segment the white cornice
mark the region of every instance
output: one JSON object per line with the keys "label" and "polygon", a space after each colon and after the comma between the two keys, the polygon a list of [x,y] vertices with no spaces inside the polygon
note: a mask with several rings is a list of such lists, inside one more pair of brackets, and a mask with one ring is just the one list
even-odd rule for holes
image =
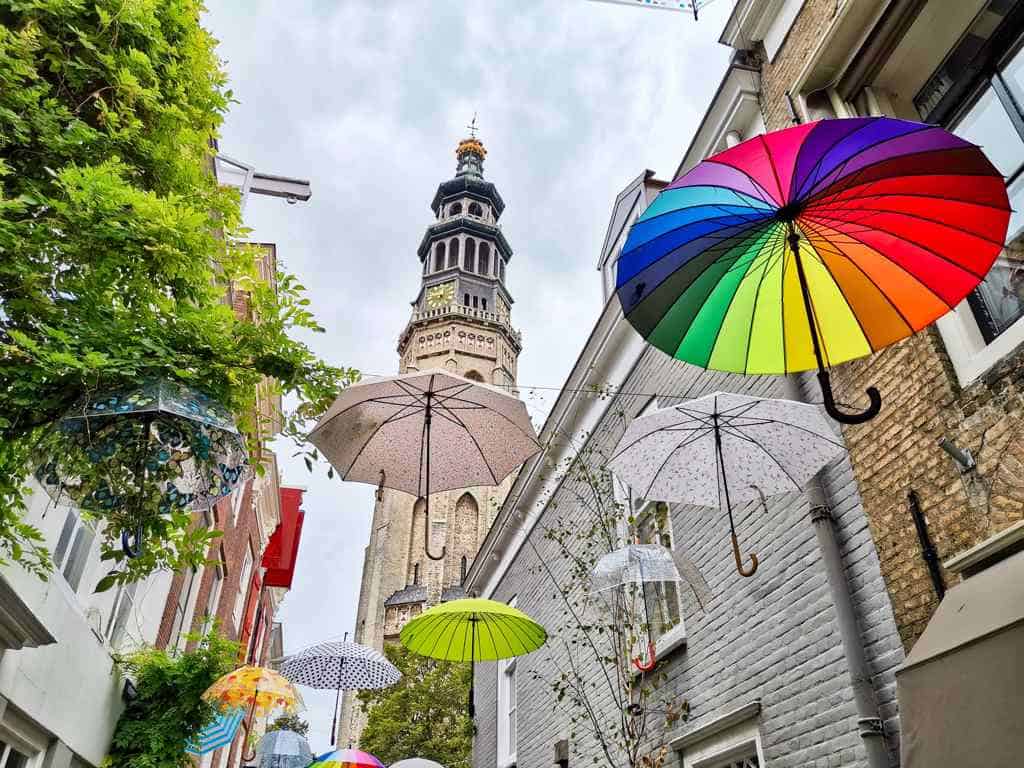
{"label": "white cornice", "polygon": [[761,713],[761,702],[759,698],[750,702],[706,723],[691,728],[669,740],[669,747],[674,751],[679,751],[709,738],[727,729],[756,717]]}
{"label": "white cornice", "polygon": [[0,645],[8,649],[17,650],[26,647],[34,647],[56,643],[55,638],[18,595],[7,579],[0,575]]}
{"label": "white cornice", "polygon": [[735,49],[745,49],[755,42],[762,41],[785,0],[738,0],[719,38],[719,42]]}

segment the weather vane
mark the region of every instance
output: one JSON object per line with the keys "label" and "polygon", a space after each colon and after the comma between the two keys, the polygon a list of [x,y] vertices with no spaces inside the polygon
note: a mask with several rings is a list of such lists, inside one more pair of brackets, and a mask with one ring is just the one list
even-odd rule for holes
{"label": "weather vane", "polygon": [[466,127],[469,129],[471,138],[476,138],[477,124],[477,112],[474,113],[471,123]]}

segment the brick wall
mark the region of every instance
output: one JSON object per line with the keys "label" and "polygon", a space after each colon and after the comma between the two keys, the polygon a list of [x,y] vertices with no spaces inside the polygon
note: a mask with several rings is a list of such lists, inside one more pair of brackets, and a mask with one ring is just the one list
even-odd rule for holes
{"label": "brick wall", "polygon": [[[762,705],[759,727],[768,766],[866,765],[851,694],[851,681],[837,631],[835,614],[806,499],[799,493],[770,502],[767,513],[751,505],[737,510],[736,525],[743,549],[757,553],[762,563],[756,576],[746,580],[735,573],[724,512],[680,506],[672,514],[674,544],[690,557],[709,584],[712,595],[703,612],[684,588],[683,613],[689,645],[666,660],[666,687],[692,705],[691,718],[680,730],[692,728],[760,697]],[[830,468],[825,477],[846,570],[894,763],[898,736],[894,668],[904,657],[883,585],[879,564],[849,463],[843,459]],[[554,741],[570,735],[569,713],[565,704],[556,704],[545,686],[531,679],[531,672],[551,662],[544,649],[519,660],[519,766],[551,765]],[[676,393],[694,397],[721,389],[779,397],[779,380],[710,373],[677,363],[655,350],[648,350],[622,389],[631,392]],[[545,572],[532,567],[543,557],[561,583],[567,570],[537,527],[530,536],[538,552],[524,546],[500,584],[495,599],[517,598],[517,605],[556,634],[566,620]],[[496,765],[496,664],[478,664],[477,669],[478,734],[474,746],[474,767],[489,768]],[[565,486],[545,506],[541,527],[560,514],[570,518],[582,514]],[[571,765],[589,765],[597,747],[578,728]],[[594,430],[596,444],[609,449],[620,431],[607,424]],[[629,419],[645,404],[646,397],[618,397],[614,408],[622,407]],[[599,701],[607,717],[618,719],[610,701]]]}
{"label": "brick wall", "polygon": [[[920,635],[938,603],[908,506],[908,491],[916,490],[940,559],[945,560],[1024,518],[1024,449],[1021,442],[1024,404],[1021,397],[1024,363],[1018,349],[977,382],[961,390],[938,331],[933,327],[872,357],[842,366],[832,373],[837,400],[865,406],[864,389],[871,384],[879,388],[883,398],[883,411],[873,422],[844,429],[852,463],[904,647],[908,650]],[[791,124],[785,97],[832,18],[837,6],[834,0],[807,0],[774,62],[763,65],[762,110],[768,130],[782,129]],[[943,436],[972,451],[978,461],[978,473],[962,477],[951,459],[936,444]],[[943,574],[948,585],[953,581],[949,574]]]}

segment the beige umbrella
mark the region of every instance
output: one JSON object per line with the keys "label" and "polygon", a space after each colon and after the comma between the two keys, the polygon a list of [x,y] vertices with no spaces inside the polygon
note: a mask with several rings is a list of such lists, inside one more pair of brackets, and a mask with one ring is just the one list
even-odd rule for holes
{"label": "beige umbrella", "polygon": [[430,370],[393,377],[370,379],[344,389],[310,434],[308,439],[327,457],[342,479],[370,483],[409,493],[425,500],[425,550],[428,557],[440,561],[446,552],[436,556],[429,551],[429,493],[468,487],[496,485],[541,448],[523,402],[505,391],[441,371]]}

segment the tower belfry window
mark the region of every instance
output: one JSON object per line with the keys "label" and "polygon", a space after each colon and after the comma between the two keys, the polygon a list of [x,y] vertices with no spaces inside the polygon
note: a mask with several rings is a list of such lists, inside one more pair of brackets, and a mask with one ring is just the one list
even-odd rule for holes
{"label": "tower belfry window", "polygon": [[473,216],[482,217],[482,208],[478,203],[474,202],[469,205],[468,213]]}
{"label": "tower belfry window", "polygon": [[478,298],[477,296],[473,296],[472,301],[473,308],[478,308]]}
{"label": "tower belfry window", "polygon": [[499,278],[501,282],[505,282],[505,264],[504,260],[499,257],[498,261],[499,273]]}
{"label": "tower belfry window", "polygon": [[450,241],[447,266],[450,268],[457,267],[459,263],[460,246],[458,238]]}
{"label": "tower belfry window", "polygon": [[443,242],[436,244],[435,252],[434,271],[442,271],[445,267],[445,244]]}
{"label": "tower belfry window", "polygon": [[419,585],[420,569],[420,563],[414,563],[413,570],[413,577],[412,581],[413,585]]}
{"label": "tower belfry window", "polygon": [[464,267],[468,272],[476,272],[476,243],[474,239],[468,238],[465,245]]}
{"label": "tower belfry window", "polygon": [[461,203],[455,203],[450,207],[449,214],[452,216],[458,215],[462,213],[462,207]]}
{"label": "tower belfry window", "polygon": [[481,242],[479,247],[478,264],[478,273],[486,276],[490,276],[490,245],[486,242]]}
{"label": "tower belfry window", "polygon": [[464,297],[464,305],[468,307],[470,304],[470,294],[465,292]]}

